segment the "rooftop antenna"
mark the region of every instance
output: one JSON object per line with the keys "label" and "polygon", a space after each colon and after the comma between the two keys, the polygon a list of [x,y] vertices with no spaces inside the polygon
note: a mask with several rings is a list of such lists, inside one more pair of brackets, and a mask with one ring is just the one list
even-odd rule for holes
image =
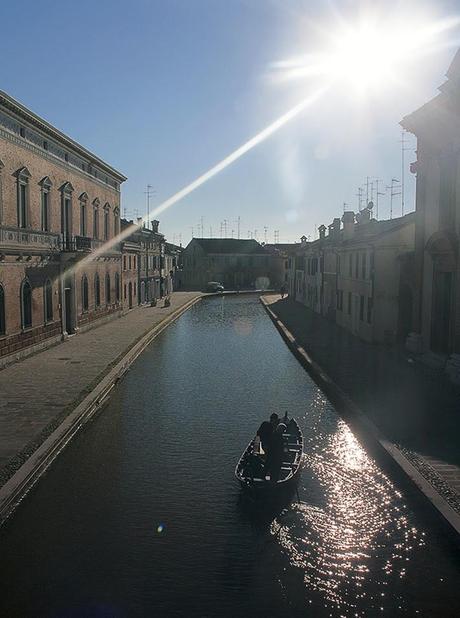
{"label": "rooftop antenna", "polygon": [[254,231],[254,238],[257,242],[258,238],[257,237],[258,231],[256,228]]}
{"label": "rooftop antenna", "polygon": [[201,236],[203,239],[204,233],[204,224],[203,217],[202,215],[200,220],[201,228]]}
{"label": "rooftop antenna", "polygon": [[238,225],[237,229],[238,239],[240,239],[240,229],[241,219],[239,215],[237,221],[237,227]]}
{"label": "rooftop antenna", "polygon": [[191,230],[192,240],[194,237],[194,228],[192,225]]}
{"label": "rooftop antenna", "polygon": [[379,196],[384,196],[385,194],[385,192],[380,192],[379,189],[379,183],[382,181],[378,178],[375,179],[376,189],[376,199],[375,203],[376,207],[376,217],[377,221],[379,217],[378,213],[379,205]]}
{"label": "rooftop antenna", "polygon": [[343,203],[343,211],[345,214],[346,206],[348,206],[348,203],[344,202]]}
{"label": "rooftop antenna", "polygon": [[227,224],[228,222],[225,218],[223,222],[224,233],[224,237],[227,238]]}
{"label": "rooftop antenna", "polygon": [[391,185],[385,188],[390,189],[390,219],[392,219],[393,213],[393,198],[396,196],[401,194],[401,192],[396,192],[395,189],[397,189],[401,188],[400,185],[396,185],[399,181],[398,179],[392,178],[391,183]]}
{"label": "rooftop antenna", "polygon": [[362,207],[363,195],[363,189],[362,187],[358,187],[358,193],[356,194],[358,198],[358,210],[360,211]]}
{"label": "rooftop antenna", "polygon": [[401,141],[400,139],[401,145],[401,213],[404,217],[405,203],[405,151],[410,150],[410,148],[406,148],[405,146],[407,142],[405,140],[405,132],[403,129],[401,132]]}
{"label": "rooftop antenna", "polygon": [[221,221],[220,226],[220,238],[223,238],[223,224]]}
{"label": "rooftop antenna", "polygon": [[369,202],[369,176],[367,176],[366,179],[366,207]]}
{"label": "rooftop antenna", "polygon": [[149,226],[150,216],[150,198],[154,195],[155,191],[153,189],[152,185],[148,184],[147,185],[146,190],[144,193],[146,194],[147,200],[147,226]]}
{"label": "rooftop antenna", "polygon": [[264,241],[266,245],[267,243],[267,234],[268,230],[267,226],[264,226]]}
{"label": "rooftop antenna", "polygon": [[[371,189],[370,196],[370,201],[373,202],[374,202],[374,181],[371,181],[370,185]],[[366,206],[368,205],[367,203]]]}
{"label": "rooftop antenna", "polygon": [[274,242],[275,244],[279,244],[279,230],[275,230],[274,233]]}

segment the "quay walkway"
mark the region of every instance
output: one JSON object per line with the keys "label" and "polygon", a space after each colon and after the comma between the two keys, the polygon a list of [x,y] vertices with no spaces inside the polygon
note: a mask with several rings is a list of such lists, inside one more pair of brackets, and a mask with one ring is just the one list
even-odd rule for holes
{"label": "quay walkway", "polygon": [[4,485],[69,415],[97,386],[117,363],[144,337],[155,328],[159,328],[181,310],[202,296],[201,292],[176,292],[171,295],[171,305],[165,308],[160,300],[157,307],[143,306],[134,308],[121,317],[74,336],[62,343],[0,370],[0,488]]}
{"label": "quay walkway", "polygon": [[291,347],[303,350],[315,366],[319,375],[324,371],[325,382],[331,384],[331,391],[343,393],[355,410],[369,420],[380,436],[385,448],[432,502],[460,533],[460,388],[449,381],[443,372],[425,366],[399,348],[368,344],[304,306],[286,297],[282,300],[279,295],[267,295],[261,299],[271,311],[285,337],[290,339]]}

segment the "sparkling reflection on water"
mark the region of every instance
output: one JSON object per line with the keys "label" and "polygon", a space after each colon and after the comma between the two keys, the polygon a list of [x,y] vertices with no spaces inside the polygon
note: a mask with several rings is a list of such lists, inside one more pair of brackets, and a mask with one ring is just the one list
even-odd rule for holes
{"label": "sparkling reflection on water", "polygon": [[[114,393],[108,406],[69,446],[17,512],[7,528],[0,532],[0,616],[66,617],[81,616],[224,618],[247,616],[316,618],[346,616],[459,616],[458,559],[437,526],[404,497],[358,443],[349,429],[285,346],[257,299],[243,297],[209,300],[191,309],[159,336],[137,361]],[[281,512],[258,509],[244,501],[232,474],[239,455],[264,416],[287,409],[300,421],[305,437],[305,461],[297,500]]]}
{"label": "sparkling reflection on water", "polygon": [[[327,606],[337,608],[343,616],[365,616],[371,611],[386,610],[388,605],[386,597],[394,591],[387,588],[396,577],[402,580],[405,576],[415,546],[421,548],[425,546],[424,534],[409,523],[406,506],[393,484],[368,456],[346,424],[340,420],[334,432],[329,432],[324,415],[317,425],[311,426],[306,438],[305,476],[309,475],[315,479],[315,495],[321,498],[321,504],[313,504],[303,501],[293,505],[289,513],[275,520],[271,526],[271,534],[277,538],[292,565],[301,569],[306,589],[317,591],[324,599]],[[404,598],[397,606],[393,595],[391,602],[392,613],[406,605]],[[318,399],[310,411],[322,409]],[[311,424],[311,417],[304,422]]]}

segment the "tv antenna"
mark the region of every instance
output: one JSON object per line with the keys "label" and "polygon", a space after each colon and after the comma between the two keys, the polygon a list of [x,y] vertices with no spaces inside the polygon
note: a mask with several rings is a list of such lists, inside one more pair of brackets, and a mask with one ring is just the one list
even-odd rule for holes
{"label": "tv antenna", "polygon": [[391,183],[391,185],[385,188],[390,189],[390,219],[392,219],[393,213],[393,198],[396,196],[401,194],[401,192],[397,192],[396,190],[401,188],[401,186],[397,184],[399,181],[398,179],[392,178]]}
{"label": "tv antenna", "polygon": [[147,184],[146,190],[144,193],[146,194],[147,202],[147,227],[149,227],[150,215],[150,198],[157,192],[153,189],[153,185]]}

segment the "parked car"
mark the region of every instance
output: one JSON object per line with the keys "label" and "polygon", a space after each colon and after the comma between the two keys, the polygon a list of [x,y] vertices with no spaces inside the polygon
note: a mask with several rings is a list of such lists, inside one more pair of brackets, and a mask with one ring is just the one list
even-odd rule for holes
{"label": "parked car", "polygon": [[208,292],[223,292],[224,290],[224,286],[219,282],[215,282],[211,281],[206,284],[206,286],[205,290]]}

